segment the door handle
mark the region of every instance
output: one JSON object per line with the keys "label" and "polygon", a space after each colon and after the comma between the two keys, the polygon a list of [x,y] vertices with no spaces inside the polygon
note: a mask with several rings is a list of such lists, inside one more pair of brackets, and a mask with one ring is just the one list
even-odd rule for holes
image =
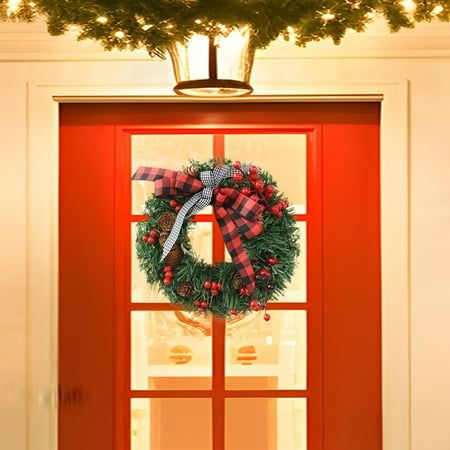
{"label": "door handle", "polygon": [[69,388],[59,387],[58,390],[58,403],[59,407],[64,408],[80,406],[83,400],[83,391],[81,387],[73,387]]}

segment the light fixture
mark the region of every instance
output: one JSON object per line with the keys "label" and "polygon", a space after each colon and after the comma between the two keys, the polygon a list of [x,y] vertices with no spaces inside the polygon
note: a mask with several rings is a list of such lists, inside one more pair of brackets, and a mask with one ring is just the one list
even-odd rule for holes
{"label": "light fixture", "polygon": [[177,85],[173,89],[178,94],[192,96],[210,96],[226,97],[249,95],[253,90],[249,83],[253,64],[255,51],[251,44],[251,31],[247,28],[228,30],[223,34],[212,36],[195,34],[185,43],[177,42],[168,50],[172,60]]}

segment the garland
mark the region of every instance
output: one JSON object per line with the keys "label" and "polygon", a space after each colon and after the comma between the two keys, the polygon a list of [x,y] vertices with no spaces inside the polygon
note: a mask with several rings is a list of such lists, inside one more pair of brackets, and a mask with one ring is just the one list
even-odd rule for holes
{"label": "garland", "polygon": [[[231,168],[229,160],[222,163],[210,160],[202,163],[191,161],[191,165],[182,172],[175,172],[162,169],[140,168],[132,179],[155,181],[155,193],[145,204],[145,214],[149,214],[149,221],[137,224],[136,246],[140,269],[144,271],[149,283],[158,285],[170,302],[181,305],[184,309],[201,313],[209,312],[220,317],[234,316],[242,313],[265,309],[267,302],[279,299],[292,277],[299,251],[299,231],[286,198],[278,191],[277,186],[271,175],[255,166],[243,166],[236,161]],[[211,203],[228,249],[232,249],[233,263],[223,262],[211,265],[202,260],[194,253],[188,237],[188,231],[195,225],[191,220],[182,218],[183,211],[189,210],[186,217],[199,210],[192,206],[197,192],[199,198],[205,198],[204,190],[210,189],[203,184],[207,175],[217,175],[220,171],[228,173],[217,183],[212,185]],[[236,237],[228,239],[235,225],[239,230],[239,241],[243,244],[240,249]],[[176,223],[182,221],[178,234]],[[270,315],[265,313],[264,319],[269,321]],[[171,241],[173,234],[177,234],[176,239]],[[247,257],[249,265],[244,264]]]}
{"label": "garland", "polygon": [[338,44],[349,28],[360,32],[377,16],[385,16],[391,31],[414,27],[415,22],[430,21],[435,18],[444,21],[450,21],[450,2],[446,0],[352,0],[160,0],[145,1],[125,0],[94,1],[85,0],[0,0],[0,19],[30,21],[37,19],[46,19],[50,34],[59,35],[75,29],[80,39],[99,40],[106,50],[117,49],[123,50],[146,49],[150,55],[164,58],[167,51],[177,42],[184,42],[194,33],[216,36],[225,35],[235,27],[249,27],[252,31],[252,45],[256,48],[263,48],[282,35],[286,40],[293,34],[297,45],[304,46],[309,42],[329,38]]}

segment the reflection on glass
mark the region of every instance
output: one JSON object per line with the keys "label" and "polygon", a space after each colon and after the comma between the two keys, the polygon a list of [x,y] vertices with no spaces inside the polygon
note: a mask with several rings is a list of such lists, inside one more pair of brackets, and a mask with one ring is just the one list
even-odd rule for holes
{"label": "reflection on glass", "polygon": [[235,390],[272,389],[306,389],[307,329],[306,311],[290,311],[272,310],[270,322],[263,321],[262,313],[245,316],[239,321],[233,319],[227,324],[226,351],[225,384],[227,389]]}
{"label": "reflection on glass", "polygon": [[[135,245],[136,237],[136,224],[133,223],[131,229],[131,298],[132,302],[143,302],[157,303],[159,302],[166,303],[169,301],[162,292],[159,292],[157,285],[151,285],[147,283],[145,274],[139,268]],[[189,238],[194,252],[208,263],[212,263],[212,223],[200,222],[195,224],[189,232]]]}
{"label": "reflection on glass", "polygon": [[280,301],[285,302],[307,302],[307,274],[306,270],[307,264],[307,238],[306,234],[307,230],[307,226],[306,222],[297,222],[297,227],[299,228],[300,236],[300,254],[297,259],[296,266],[291,283],[289,283],[283,296],[279,298]]}
{"label": "reflection on glass", "polygon": [[226,400],[225,423],[225,432],[226,436],[225,450],[307,450],[306,434],[307,430],[306,399],[302,398],[230,398]]}
{"label": "reflection on glass", "polygon": [[132,389],[138,390],[193,389],[211,389],[212,363],[211,336],[211,319],[207,317],[201,317],[182,311],[133,311],[131,319],[131,379]]}
{"label": "reflection on glass", "polygon": [[[307,226],[306,222],[296,222],[300,232],[300,254],[296,261],[296,265],[291,282],[287,286],[283,296],[279,296],[278,300],[282,302],[292,302],[303,303],[307,301],[307,276],[306,272],[307,262],[307,247],[306,230]],[[225,261],[231,262],[231,258],[225,245]]]}
{"label": "reflection on glass", "polygon": [[152,399],[131,399],[131,450],[212,450],[212,426],[211,399],[204,399],[156,398]]}
{"label": "reflection on glass", "polygon": [[[213,136],[204,134],[189,134],[185,135],[177,134],[168,134],[164,135],[151,134],[147,135],[133,135],[131,143],[131,156],[132,176],[138,167],[145,166],[170,169],[179,171],[185,166],[189,164],[189,160],[197,160],[202,161],[212,158],[213,145],[212,144]],[[154,191],[152,182],[144,181],[132,181],[132,214],[142,214],[144,203]]]}
{"label": "reflection on glass", "polygon": [[295,206],[297,213],[305,213],[306,197],[306,159],[307,139],[305,134],[259,134],[244,135],[237,134],[225,136],[225,154],[227,158],[249,163],[254,163],[271,173],[277,183],[280,190],[285,193],[289,200],[291,205]]}

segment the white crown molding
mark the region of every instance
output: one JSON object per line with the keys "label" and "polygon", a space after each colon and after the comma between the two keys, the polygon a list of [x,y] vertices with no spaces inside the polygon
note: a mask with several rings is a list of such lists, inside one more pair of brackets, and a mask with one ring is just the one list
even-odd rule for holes
{"label": "white crown molding", "polygon": [[[290,43],[279,40],[271,44],[269,49],[257,51],[257,59],[335,59],[404,58],[450,58],[450,24],[437,22],[419,24],[413,29],[402,30],[398,33],[390,33],[383,21],[373,23],[364,33],[349,32],[340,46],[336,46],[329,40],[311,43],[305,48],[300,48]],[[149,57],[146,51],[121,52],[119,51],[105,52],[97,42],[89,41],[78,41],[74,33],[55,37],[48,34],[45,23],[40,22],[31,24],[19,23],[0,23],[0,62],[55,61],[148,61]],[[158,58],[152,62],[160,62]]]}

